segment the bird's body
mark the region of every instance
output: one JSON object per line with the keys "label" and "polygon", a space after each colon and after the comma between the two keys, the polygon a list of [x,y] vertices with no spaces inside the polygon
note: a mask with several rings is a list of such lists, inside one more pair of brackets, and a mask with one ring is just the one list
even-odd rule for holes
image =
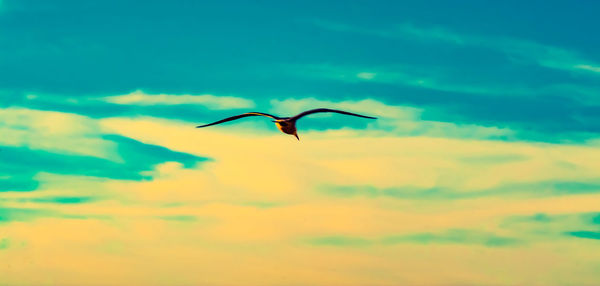
{"label": "bird's body", "polygon": [[315,113],[330,112],[343,114],[372,119],[377,119],[374,117],[366,116],[354,113],[338,110],[323,108],[319,108],[306,111],[292,117],[279,117],[272,115],[264,113],[258,112],[250,112],[230,117],[208,124],[198,126],[195,128],[200,128],[218,124],[234,120],[245,117],[252,116],[263,116],[267,117],[272,118],[278,129],[284,133],[288,134],[293,135],[299,140],[299,138],[297,134],[296,123],[297,120],[304,116]]}
{"label": "bird's body", "polygon": [[284,133],[292,135],[297,134],[297,130],[295,126],[295,121],[291,121],[284,119],[280,119],[282,120],[276,120],[275,123],[278,129]]}

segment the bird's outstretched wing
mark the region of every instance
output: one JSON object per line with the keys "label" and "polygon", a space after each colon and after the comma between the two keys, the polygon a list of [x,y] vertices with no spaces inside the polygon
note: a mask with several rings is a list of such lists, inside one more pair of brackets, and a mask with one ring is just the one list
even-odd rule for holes
{"label": "bird's outstretched wing", "polygon": [[303,112],[291,118],[293,120],[297,120],[302,117],[310,114],[317,113],[330,112],[343,114],[355,116],[359,117],[372,119],[376,119],[376,117],[372,117],[358,114],[344,111],[340,110],[331,109],[323,108],[317,108],[319,109],[314,109]]}
{"label": "bird's outstretched wing", "polygon": [[280,119],[279,117],[272,115],[264,113],[256,112],[249,112],[247,113],[246,113],[230,117],[224,119],[208,124],[196,126],[196,128],[200,128],[218,124],[225,122],[234,120],[245,117],[252,116],[262,116],[269,117],[273,119]]}

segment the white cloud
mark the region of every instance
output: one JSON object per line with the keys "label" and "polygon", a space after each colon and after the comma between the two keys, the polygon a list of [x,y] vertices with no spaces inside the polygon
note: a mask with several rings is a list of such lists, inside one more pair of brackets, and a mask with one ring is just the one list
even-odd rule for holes
{"label": "white cloud", "polygon": [[96,121],[88,117],[79,115],[59,112],[34,110],[22,108],[6,108],[0,110],[0,145],[22,147],[27,147],[32,149],[43,150],[68,154],[76,154],[108,158],[115,158],[114,153],[115,144],[100,137],[101,132],[100,127]]}
{"label": "white cloud", "polygon": [[361,134],[369,134],[375,136],[389,136],[389,134],[394,134],[398,136],[424,136],[454,138],[478,138],[478,139],[503,137],[508,138],[513,137],[514,131],[510,129],[491,126],[482,126],[474,124],[457,124],[448,122],[444,122],[425,120],[421,120],[422,109],[408,106],[389,105],[379,101],[371,99],[366,99],[358,101],[341,101],[337,102],[312,98],[305,98],[303,99],[296,99],[274,100],[270,102],[272,106],[271,111],[279,113],[293,115],[308,109],[324,107],[339,109],[365,115],[378,117],[378,120],[370,122],[368,130],[346,130],[338,134],[354,135]]}
{"label": "white cloud", "polygon": [[600,66],[581,65],[576,65],[575,68],[584,70],[588,70],[593,72],[600,73]]}
{"label": "white cloud", "polygon": [[180,95],[168,94],[148,94],[139,90],[129,94],[123,95],[105,97],[104,100],[108,102],[125,105],[141,105],[145,106],[152,105],[170,105],[193,104],[202,105],[208,108],[218,110],[226,109],[247,108],[255,107],[254,102],[248,99],[230,96],[217,96],[208,94],[200,95],[196,95],[184,94]]}
{"label": "white cloud", "polygon": [[377,75],[376,73],[366,72],[361,72],[356,75],[357,77],[362,79],[369,80],[373,79]]}

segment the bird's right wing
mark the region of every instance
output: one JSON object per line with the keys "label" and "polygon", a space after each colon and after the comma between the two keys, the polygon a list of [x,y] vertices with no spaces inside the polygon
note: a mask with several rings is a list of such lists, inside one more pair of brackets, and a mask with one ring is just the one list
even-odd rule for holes
{"label": "bird's right wing", "polygon": [[302,117],[310,114],[317,113],[321,113],[328,112],[337,113],[354,116],[371,119],[376,119],[376,117],[367,116],[349,112],[339,110],[324,108],[317,108],[319,109],[314,109],[303,112],[291,118],[294,120],[297,120]]}
{"label": "bird's right wing", "polygon": [[234,120],[245,117],[252,116],[262,116],[269,117],[273,119],[279,119],[279,117],[264,113],[256,112],[249,112],[247,113],[246,113],[230,117],[224,119],[208,124],[196,126],[196,128],[199,128],[206,127]]}

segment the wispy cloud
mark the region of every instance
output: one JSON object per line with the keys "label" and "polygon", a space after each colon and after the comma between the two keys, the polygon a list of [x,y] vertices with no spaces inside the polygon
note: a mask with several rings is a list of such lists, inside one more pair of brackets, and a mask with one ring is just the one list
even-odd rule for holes
{"label": "wispy cloud", "polygon": [[10,246],[10,242],[9,239],[5,238],[1,238],[3,239],[0,239],[0,250],[2,250],[8,248]]}
{"label": "wispy cloud", "polygon": [[443,42],[455,45],[480,47],[501,52],[511,59],[520,62],[530,62],[548,68],[586,73],[590,73],[598,75],[600,72],[600,64],[586,58],[575,51],[570,50],[529,40],[502,36],[494,36],[474,35],[457,33],[443,27],[420,27],[409,23],[401,24],[388,28],[377,29],[365,28],[344,24],[317,20],[310,22],[319,27],[330,30],[343,32],[358,33],[388,38],[405,38],[426,41],[434,41]]}
{"label": "wispy cloud", "polygon": [[22,208],[9,208],[3,206],[0,210],[0,223],[5,223],[17,221],[27,221],[46,216],[51,215],[56,215],[56,212],[42,209]]}
{"label": "wispy cloud", "polygon": [[517,86],[503,85],[491,83],[466,83],[463,78],[458,77],[452,71],[440,68],[404,65],[399,64],[382,66],[351,66],[324,64],[308,64],[304,65],[289,65],[286,71],[304,77],[322,78],[343,81],[352,83],[367,82],[406,86],[441,91],[488,95],[520,95],[531,94],[534,90],[524,86]]}
{"label": "wispy cloud", "polygon": [[21,147],[4,147],[0,155],[0,175],[6,175],[6,178],[0,178],[0,191],[20,191],[22,187],[29,191],[37,173],[44,172],[59,174],[72,174],[85,176],[129,180],[140,180],[152,178],[152,174],[143,173],[152,170],[155,165],[169,161],[181,163],[186,168],[194,167],[197,163],[206,159],[189,154],[176,152],[160,146],[150,145],[125,137],[113,135],[104,137],[116,145],[117,153],[116,161],[91,156],[71,155],[62,154],[49,151],[36,151]]}
{"label": "wispy cloud", "polygon": [[514,133],[511,129],[492,126],[485,126],[473,124],[457,124],[449,122],[434,121],[422,119],[423,109],[409,106],[390,105],[374,99],[366,99],[355,101],[351,100],[341,101],[333,101],[314,98],[271,100],[272,112],[282,112],[286,114],[294,114],[311,108],[326,107],[335,108],[357,113],[379,117],[378,121],[368,122],[369,130],[361,131],[364,134],[368,134],[380,136],[392,134],[407,136],[424,136],[458,138],[499,139],[506,139],[513,138]]}
{"label": "wispy cloud", "polygon": [[[546,181],[527,183],[510,183],[486,189],[449,189],[442,187],[418,188],[409,186],[397,188],[385,188],[381,189],[370,186],[329,186],[321,188],[323,193],[332,196],[345,198],[358,197],[372,198],[385,197],[400,199],[408,199],[445,200],[468,199],[496,197],[509,198],[524,198],[577,195],[584,194],[600,194],[600,184],[596,181],[587,182],[589,180],[575,181],[564,181],[548,180]],[[510,164],[502,161],[494,163],[482,164],[475,163],[471,165],[478,165],[482,167],[501,164]],[[514,166],[519,164],[511,163]]]}
{"label": "wispy cloud", "polygon": [[383,243],[389,244],[406,243],[435,244],[478,244],[490,247],[494,247],[513,246],[519,244],[519,240],[512,237],[501,236],[491,233],[481,231],[460,229],[453,229],[440,233],[424,233],[408,234],[386,237],[382,239]]}
{"label": "wispy cloud", "polygon": [[582,65],[577,65],[574,67],[580,69],[584,70],[588,70],[593,72],[600,73],[600,66],[592,66],[585,64],[580,64]]}
{"label": "wispy cloud", "polygon": [[218,110],[227,109],[250,108],[255,106],[254,101],[244,98],[229,96],[217,96],[208,94],[200,95],[196,95],[184,94],[180,95],[168,94],[148,94],[139,90],[129,94],[123,95],[105,97],[104,100],[111,103],[126,105],[140,105],[144,106],[153,105],[172,105],[195,104],[205,106],[208,108]]}
{"label": "wispy cloud", "polygon": [[384,245],[407,244],[470,244],[481,245],[489,247],[502,247],[518,245],[521,242],[516,238],[501,236],[491,233],[476,230],[458,229],[452,229],[439,233],[414,233],[381,237],[382,238],[371,239],[358,237],[338,236],[329,236],[312,238],[307,241],[311,244],[318,246],[356,247],[372,246],[378,244]]}
{"label": "wispy cloud", "polygon": [[362,238],[355,237],[337,236],[328,236],[324,237],[311,238],[308,241],[310,244],[320,246],[334,246],[347,247],[366,246],[372,244],[370,240]]}
{"label": "wispy cloud", "polygon": [[600,240],[600,232],[592,231],[571,231],[573,232],[568,232],[565,234],[572,236],[580,238],[585,238],[589,239]]}
{"label": "wispy cloud", "polygon": [[[428,128],[429,132],[442,132],[468,137],[474,135],[458,132],[457,128],[474,130],[476,126],[487,128],[479,133],[487,133],[491,136],[500,135],[496,138],[508,138],[550,142],[580,142],[594,139],[598,130],[598,88],[594,86],[550,83],[544,86],[535,86],[488,83],[481,81],[466,82],[464,77],[445,69],[392,65],[375,67],[322,64],[288,65],[287,71],[303,78],[343,82],[346,87],[364,92],[363,99],[366,95],[384,101],[412,105],[423,111],[427,118],[439,122]],[[408,125],[404,130],[412,130]]]}
{"label": "wispy cloud", "polygon": [[2,147],[0,154],[0,191],[31,191],[39,187],[38,180],[34,177],[41,172],[60,174],[71,174],[118,179],[144,179],[151,178],[152,174],[143,174],[143,172],[152,170],[155,165],[167,162],[178,162],[188,169],[206,158],[174,151],[163,147],[143,143],[124,136],[105,134],[97,121],[89,117],[67,113],[35,110],[23,108],[6,108],[0,110],[0,143]]}
{"label": "wispy cloud", "polygon": [[97,122],[89,117],[69,113],[50,111],[45,111],[23,108],[6,108],[0,110],[0,133],[3,134],[0,138],[0,144],[7,146],[26,147],[35,150],[49,150],[60,153],[82,155],[106,158],[111,158],[111,150],[114,145],[110,142],[102,139],[97,135],[101,132]]}

